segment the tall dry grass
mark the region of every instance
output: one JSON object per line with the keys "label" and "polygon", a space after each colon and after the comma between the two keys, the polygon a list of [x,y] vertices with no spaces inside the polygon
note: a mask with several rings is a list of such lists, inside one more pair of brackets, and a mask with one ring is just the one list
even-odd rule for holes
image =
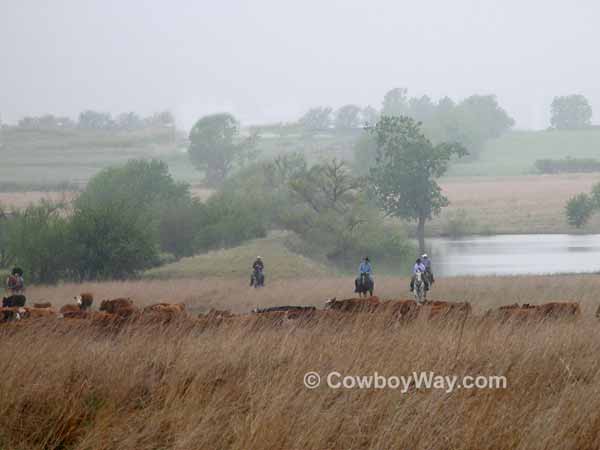
{"label": "tall dry grass", "polygon": [[[133,325],[116,330],[99,329],[84,322],[53,321],[0,326],[0,448],[15,449],[300,449],[379,449],[388,448],[411,449],[591,449],[600,447],[600,327],[591,314],[599,281],[589,277],[488,278],[440,280],[435,297],[477,302],[476,313],[490,305],[519,300],[537,301],[579,298],[584,304],[584,315],[577,321],[501,325],[474,315],[464,322],[456,320],[390,324],[385,314],[361,314],[342,322],[320,321],[257,329],[248,321],[205,329],[188,320],[164,325]],[[183,285],[160,282],[120,283],[31,289],[32,293],[61,297],[84,288],[106,296],[133,294],[147,302],[169,295],[175,300],[186,298],[198,307],[231,305],[240,311],[250,304],[315,303],[338,293],[348,294],[347,279],[291,281],[256,293],[241,283],[220,283],[216,280],[190,281]],[[423,370],[445,375],[506,375],[509,388],[502,390],[414,391],[404,394],[396,390],[305,389],[303,373],[314,370],[324,376],[332,370],[352,375],[406,375]],[[381,296],[399,297],[397,286],[406,280],[381,279]]]}

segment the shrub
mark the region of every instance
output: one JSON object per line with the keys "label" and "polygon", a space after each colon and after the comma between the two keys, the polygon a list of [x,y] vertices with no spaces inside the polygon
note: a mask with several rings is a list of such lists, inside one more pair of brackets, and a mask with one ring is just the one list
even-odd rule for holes
{"label": "shrub", "polygon": [[580,193],[570,198],[566,205],[566,214],[568,223],[573,226],[580,228],[585,225],[593,213],[595,208],[594,203],[589,195],[584,193]]}

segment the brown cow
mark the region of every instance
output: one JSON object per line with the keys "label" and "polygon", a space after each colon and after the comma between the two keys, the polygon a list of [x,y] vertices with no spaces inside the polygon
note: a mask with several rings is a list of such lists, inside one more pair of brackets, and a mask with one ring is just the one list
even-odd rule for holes
{"label": "brown cow", "polygon": [[429,319],[452,316],[459,317],[465,317],[471,314],[472,308],[469,302],[458,302],[436,301],[426,301],[423,306],[430,306]]}
{"label": "brown cow", "polygon": [[377,296],[374,296],[366,298],[354,298],[341,300],[337,300],[336,298],[331,299],[326,302],[325,307],[327,309],[335,310],[345,312],[374,312],[381,304]]}
{"label": "brown cow", "polygon": [[82,310],[79,305],[68,304],[61,307],[59,311],[59,316],[63,318],[68,318],[70,319],[75,318],[79,319],[88,317],[88,313]]}
{"label": "brown cow", "polygon": [[172,314],[177,314],[185,312],[185,304],[181,303],[174,304],[161,302],[163,303],[160,303],[145,307],[142,312],[152,312]]}
{"label": "brown cow", "polygon": [[553,302],[540,305],[522,304],[524,305],[515,304],[502,306],[494,310],[488,310],[484,317],[490,317],[505,322],[510,320],[513,321],[536,320],[553,319],[575,317],[580,314],[580,307],[578,303],[568,302]]}
{"label": "brown cow", "polygon": [[103,300],[100,306],[100,310],[111,314],[115,314],[124,317],[129,317],[137,312],[137,308],[133,305],[133,301],[129,298],[118,298],[111,300]]}
{"label": "brown cow", "polygon": [[271,320],[274,324],[281,324],[290,320],[296,320],[300,319],[309,320],[313,318],[316,312],[316,308],[312,306],[275,306],[277,307],[257,308],[252,311],[254,316]]}
{"label": "brown cow", "polygon": [[407,300],[393,300],[385,301],[381,303],[380,307],[383,311],[390,312],[394,319],[401,320],[408,320],[413,319],[417,317],[420,310],[420,307],[415,300],[409,299]]}
{"label": "brown cow", "polygon": [[23,318],[42,318],[55,317],[57,316],[56,311],[48,307],[39,308],[37,307],[24,307],[25,312],[22,314]]}
{"label": "brown cow", "polygon": [[87,310],[91,308],[93,303],[94,298],[92,293],[86,292],[88,293],[82,293],[78,296],[74,297],[81,310]]}
{"label": "brown cow", "polygon": [[51,308],[52,306],[53,305],[49,302],[41,302],[37,303],[34,303],[33,306],[35,308]]}

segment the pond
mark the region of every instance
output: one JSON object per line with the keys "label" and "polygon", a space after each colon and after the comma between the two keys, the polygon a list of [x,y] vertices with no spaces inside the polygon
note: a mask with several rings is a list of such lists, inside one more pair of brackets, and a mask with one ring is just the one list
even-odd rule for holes
{"label": "pond", "polygon": [[600,272],[600,235],[541,235],[502,235],[469,237],[456,239],[440,238],[430,238],[426,242],[433,265],[435,276],[490,275],[511,275]]}

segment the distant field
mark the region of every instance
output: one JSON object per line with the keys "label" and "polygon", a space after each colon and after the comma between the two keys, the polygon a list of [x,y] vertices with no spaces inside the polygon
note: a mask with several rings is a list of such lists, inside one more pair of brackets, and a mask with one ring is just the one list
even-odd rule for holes
{"label": "distant field", "polygon": [[545,158],[560,159],[569,156],[579,158],[600,158],[600,129],[592,129],[590,130],[560,131],[556,130],[544,131],[515,131],[507,133],[501,137],[488,142],[478,160],[470,163],[463,163],[455,164],[449,171],[448,176],[501,176],[530,174],[533,170],[533,165],[536,160]]}
{"label": "distant field", "polygon": [[128,159],[141,158],[158,158],[167,161],[177,178],[193,181],[201,178],[196,170],[190,165],[186,155],[177,150],[181,138],[168,129],[149,130],[126,132],[102,132],[90,130],[39,130],[11,128],[2,130],[0,145],[0,180],[4,183],[35,184],[68,182],[82,185],[101,169],[112,165],[125,163]]}
{"label": "distant field", "polygon": [[577,230],[567,224],[564,212],[565,204],[570,197],[578,193],[589,191],[592,185],[600,181],[600,174],[575,174],[571,175],[537,175],[506,177],[471,177],[443,179],[441,184],[451,203],[449,207],[444,209],[441,215],[430,224],[429,233],[440,234],[449,215],[461,209],[465,210],[469,218],[474,220],[475,230],[479,232],[496,233],[551,233],[600,232],[600,215],[593,216],[589,224],[581,230]]}

